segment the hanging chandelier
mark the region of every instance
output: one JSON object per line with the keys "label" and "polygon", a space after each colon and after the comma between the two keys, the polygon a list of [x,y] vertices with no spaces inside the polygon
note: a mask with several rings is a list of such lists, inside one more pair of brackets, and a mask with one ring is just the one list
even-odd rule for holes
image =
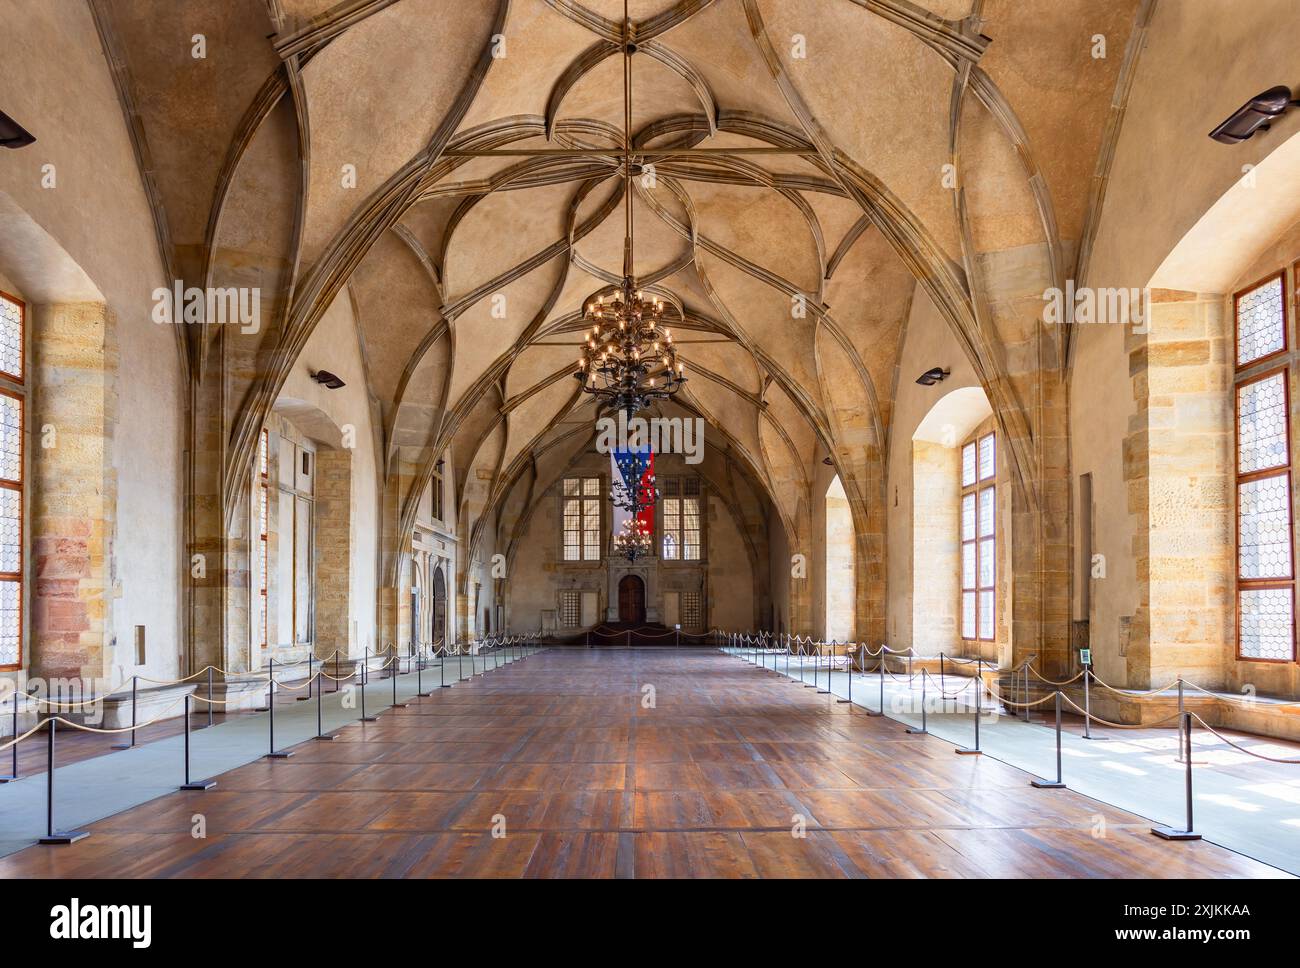
{"label": "hanging chandelier", "polygon": [[653,547],[653,535],[649,527],[637,518],[633,517],[625,520],[619,533],[614,540],[614,549],[616,553],[625,556],[630,562],[634,562],[639,557],[644,557],[652,553]]}
{"label": "hanging chandelier", "polygon": [[681,320],[681,307],[637,286],[634,274],[634,229],[631,144],[631,56],[635,51],[625,2],[623,59],[624,73],[624,135],[623,168],[625,207],[625,233],[623,279],[620,284],[605,287],[589,296],[583,306],[583,317],[590,325],[574,375],[584,390],[613,410],[623,410],[630,418],[653,401],[671,398],[687,380],[672,341],[671,331],[659,325],[671,314]]}

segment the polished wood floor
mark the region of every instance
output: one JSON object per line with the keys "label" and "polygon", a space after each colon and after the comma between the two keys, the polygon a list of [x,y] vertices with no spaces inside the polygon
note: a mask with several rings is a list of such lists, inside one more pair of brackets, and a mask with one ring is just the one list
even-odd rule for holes
{"label": "polished wood floor", "polygon": [[[1035,791],[1023,773],[987,757],[959,756],[941,739],[907,735],[895,722],[871,717],[789,680],[712,651],[553,651],[501,669],[341,731],[339,742],[302,744],[292,760],[261,760],[220,776],[212,791],[172,794],[92,825],[90,839],[65,847],[34,847],[0,860],[0,877],[446,877],[1199,877],[1276,876],[1278,871],[1206,842],[1167,843],[1149,835],[1149,822],[1068,791]],[[206,837],[192,836],[198,813],[204,817]]]}

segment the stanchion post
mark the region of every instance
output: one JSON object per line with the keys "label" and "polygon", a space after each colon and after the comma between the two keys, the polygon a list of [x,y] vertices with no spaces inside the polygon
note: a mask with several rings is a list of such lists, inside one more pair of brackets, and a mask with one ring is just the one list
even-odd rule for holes
{"label": "stanchion post", "polygon": [[440,688],[450,688],[451,684],[447,683],[445,679],[446,653],[446,645],[445,640],[441,650],[440,663]]}
{"label": "stanchion post", "polygon": [[1061,692],[1059,687],[1055,694],[1055,711],[1056,775],[1055,781],[1036,779],[1029,784],[1038,789],[1059,789],[1065,787],[1062,777],[1062,719]]}
{"label": "stanchion post", "polygon": [[368,680],[369,649],[367,645],[364,650],[362,672],[360,679],[361,722],[374,722],[378,721],[378,716],[368,716],[366,712],[365,701],[365,690]]}
{"label": "stanchion post", "polygon": [[970,747],[963,747],[955,749],[956,753],[966,755],[981,755],[980,742],[980,719],[982,711],[982,692],[983,688],[982,671],[982,656],[977,661],[977,675],[974,683],[975,693],[974,724],[974,745]]}
{"label": "stanchion post", "polygon": [[1084,687],[1084,700],[1085,724],[1082,739],[1096,741],[1103,741],[1109,738],[1103,735],[1093,735],[1090,730],[1091,713],[1090,706],[1090,694],[1089,681],[1092,676],[1090,665],[1085,665],[1083,677]]}
{"label": "stanchion post", "polygon": [[423,645],[416,658],[417,688],[416,696],[420,698],[426,698],[431,694],[424,691],[422,683],[422,674],[424,662],[423,659]]}
{"label": "stanchion post", "polygon": [[214,706],[213,699],[213,665],[209,663],[207,669],[207,694],[206,698],[207,712],[207,725],[209,729],[214,725],[213,720],[213,710]]}
{"label": "stanchion post", "polygon": [[392,700],[390,708],[407,708],[409,704],[405,703],[399,703],[397,697],[397,678],[399,669],[400,658],[395,645],[390,646],[390,656],[392,664],[391,672],[392,688]]}
{"label": "stanchion post", "polygon": [[845,652],[846,659],[847,691],[847,699],[837,699],[838,703],[852,704],[852,690],[853,668],[853,662],[851,648]]}
{"label": "stanchion post", "polygon": [[51,716],[47,721],[47,835],[39,839],[39,844],[50,845],[64,845],[74,843],[89,836],[88,832],[83,830],[73,831],[55,831],[54,815],[55,790],[54,786],[55,736],[57,719]]}
{"label": "stanchion post", "polygon": [[[138,675],[132,675],[132,723],[129,743],[112,745],[113,750],[125,750],[133,748],[136,743],[137,709]],[[16,703],[17,698],[15,693],[14,726],[14,736],[18,735],[18,724]],[[15,748],[14,775],[17,776],[16,755],[16,746]]]}
{"label": "stanchion post", "polygon": [[1178,691],[1178,752],[1176,758],[1176,762],[1181,763],[1183,762],[1184,745],[1185,741],[1182,732],[1183,726],[1184,700],[1183,681],[1180,675],[1177,681]]}
{"label": "stanchion post", "polygon": [[[322,710],[324,688],[322,681],[316,690],[317,720],[317,733],[314,738],[318,741],[333,741],[338,738],[335,734],[325,734],[323,731],[323,708]],[[321,674],[324,675],[325,660],[322,660],[322,665]]]}
{"label": "stanchion post", "polygon": [[1180,718],[1180,726],[1185,738],[1185,804],[1186,816],[1185,827],[1182,831],[1168,826],[1151,828],[1151,832],[1162,839],[1179,841],[1188,840],[1201,840],[1201,835],[1194,830],[1193,813],[1193,788],[1191,742],[1191,713],[1184,712]]}
{"label": "stanchion post", "polygon": [[291,751],[277,750],[275,744],[275,734],[274,723],[275,719],[274,670],[274,658],[269,661],[268,679],[269,733],[269,743],[270,749],[266,758],[288,758],[295,754]]}
{"label": "stanchion post", "polygon": [[885,672],[886,646],[883,642],[880,647],[879,672],[879,699],[880,711],[883,716],[885,703],[884,698]]}
{"label": "stanchion post", "polygon": [[184,791],[199,791],[209,789],[216,785],[215,781],[210,779],[191,781],[190,723],[191,715],[191,693],[186,693],[184,697],[184,781],[179,790]]}

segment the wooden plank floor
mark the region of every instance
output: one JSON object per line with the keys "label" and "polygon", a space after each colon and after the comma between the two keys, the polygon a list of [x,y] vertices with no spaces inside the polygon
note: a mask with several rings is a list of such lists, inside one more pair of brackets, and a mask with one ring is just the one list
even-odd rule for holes
{"label": "wooden plank floor", "polygon": [[[1032,790],[1024,773],[985,757],[957,756],[948,742],[905,734],[898,724],[831,701],[789,680],[712,651],[549,651],[381,715],[377,723],[348,725],[335,743],[302,743],[291,760],[260,760],[220,776],[214,790],[169,795],[92,825],[90,839],[68,847],[33,847],[0,860],[0,877],[557,877],[1280,877],[1279,871],[1208,843],[1166,843],[1149,835],[1150,823],[1072,792]],[[196,813],[205,817],[206,837],[192,836]]]}

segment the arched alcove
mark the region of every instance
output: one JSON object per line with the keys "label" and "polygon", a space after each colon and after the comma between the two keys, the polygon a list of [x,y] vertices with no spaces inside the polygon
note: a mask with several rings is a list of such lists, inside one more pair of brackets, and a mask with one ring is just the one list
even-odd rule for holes
{"label": "arched alcove", "polygon": [[960,608],[963,599],[962,562],[962,446],[975,432],[991,422],[992,410],[988,397],[980,386],[957,387],[937,400],[918,425],[912,437],[912,644],[920,655],[964,652]]}
{"label": "arched alcove", "polygon": [[855,534],[849,502],[841,481],[837,474],[831,481],[824,496],[825,506],[825,612],[824,638],[832,641],[853,642],[855,635]]}

